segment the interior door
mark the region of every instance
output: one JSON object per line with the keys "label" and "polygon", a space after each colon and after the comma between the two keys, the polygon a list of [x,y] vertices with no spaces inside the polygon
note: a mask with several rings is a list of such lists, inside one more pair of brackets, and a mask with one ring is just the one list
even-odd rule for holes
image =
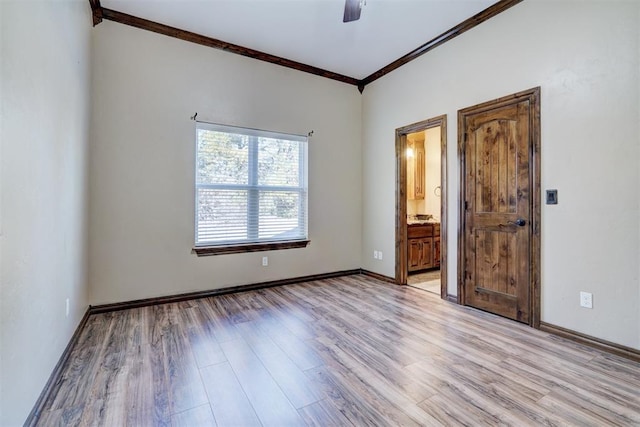
{"label": "interior door", "polygon": [[531,93],[516,95],[459,111],[459,124],[463,135],[462,148],[462,237],[461,241],[462,259],[462,303],[529,324],[539,317],[539,294],[537,290],[538,249],[536,245],[538,237],[539,203],[534,202],[539,195],[539,181],[537,149],[539,137],[537,116],[539,95],[538,89]]}

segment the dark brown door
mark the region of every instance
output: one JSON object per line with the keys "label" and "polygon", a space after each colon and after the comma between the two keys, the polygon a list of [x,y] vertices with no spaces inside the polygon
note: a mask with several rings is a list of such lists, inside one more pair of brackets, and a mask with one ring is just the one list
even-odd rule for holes
{"label": "dark brown door", "polygon": [[539,205],[532,202],[538,193],[537,185],[538,175],[534,170],[538,159],[534,157],[537,133],[535,127],[536,104],[531,96],[513,96],[461,111],[460,123],[464,136],[462,151],[463,161],[462,173],[463,181],[463,235],[462,240],[463,256],[463,303],[525,323],[531,323],[534,306],[533,278],[536,250],[533,241],[535,224],[537,230],[536,210]]}

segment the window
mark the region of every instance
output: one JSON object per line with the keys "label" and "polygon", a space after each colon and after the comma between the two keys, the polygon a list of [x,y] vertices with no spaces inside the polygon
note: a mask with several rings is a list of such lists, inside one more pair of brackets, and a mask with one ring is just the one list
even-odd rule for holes
{"label": "window", "polygon": [[[196,131],[196,211],[195,250],[199,255],[306,246],[308,237],[307,228],[307,137],[197,122]],[[274,244],[284,242],[299,242],[291,246]],[[222,248],[236,247],[229,250],[215,250]],[[205,246],[211,250],[197,250]]]}

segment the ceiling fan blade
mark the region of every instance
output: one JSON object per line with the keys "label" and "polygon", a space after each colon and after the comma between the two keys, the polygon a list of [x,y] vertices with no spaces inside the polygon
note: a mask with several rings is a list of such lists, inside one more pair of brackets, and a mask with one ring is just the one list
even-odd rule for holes
{"label": "ceiling fan blade", "polygon": [[360,18],[362,8],[362,4],[361,0],[345,0],[345,7],[344,11],[343,22],[349,22],[357,20]]}

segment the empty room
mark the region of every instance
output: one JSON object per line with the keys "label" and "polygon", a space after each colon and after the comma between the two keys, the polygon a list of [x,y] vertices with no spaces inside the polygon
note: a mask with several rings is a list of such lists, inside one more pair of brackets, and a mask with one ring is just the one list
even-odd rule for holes
{"label": "empty room", "polygon": [[640,425],[640,2],[636,0],[144,0],[0,0],[0,426],[263,426]]}

